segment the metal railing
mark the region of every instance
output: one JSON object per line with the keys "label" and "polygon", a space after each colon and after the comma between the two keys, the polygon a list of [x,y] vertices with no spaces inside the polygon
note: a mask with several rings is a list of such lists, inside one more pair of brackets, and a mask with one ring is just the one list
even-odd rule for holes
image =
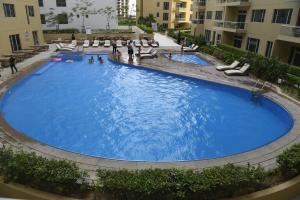
{"label": "metal railing", "polygon": [[192,22],[194,24],[204,24],[204,21],[206,20],[202,19],[193,19]]}
{"label": "metal railing", "polygon": [[280,34],[281,35],[282,35],[294,37],[300,38],[300,26],[292,26],[284,25],[281,27]]}
{"label": "metal railing", "polygon": [[177,22],[182,22],[186,21],[186,19],[182,17],[176,17],[175,20]]}
{"label": "metal railing", "polygon": [[235,3],[250,3],[251,0],[216,0],[218,4],[223,4],[228,3],[226,4]]}
{"label": "metal railing", "polygon": [[206,0],[194,0],[194,2],[192,2],[198,6],[206,6]]}
{"label": "metal railing", "polygon": [[214,24],[214,26],[222,28],[232,29],[239,30],[246,30],[247,26],[247,23],[243,22],[239,22],[225,21],[215,21]]}

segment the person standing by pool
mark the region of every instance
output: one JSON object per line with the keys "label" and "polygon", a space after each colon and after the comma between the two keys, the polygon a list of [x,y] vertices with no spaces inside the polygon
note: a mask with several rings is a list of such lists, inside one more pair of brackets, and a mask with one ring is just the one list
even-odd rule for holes
{"label": "person standing by pool", "polygon": [[172,58],[172,53],[169,53],[168,59],[171,60]]}
{"label": "person standing by pool", "polygon": [[117,51],[117,46],[115,41],[114,40],[112,45],[113,49],[113,53],[114,55]]}
{"label": "person standing by pool", "polygon": [[134,54],[133,47],[130,45],[128,45],[128,49],[129,61],[132,61],[133,59],[133,52]]}
{"label": "person standing by pool", "polygon": [[[15,65],[16,59],[11,55],[10,59],[9,60],[10,65],[12,73],[13,75],[16,71],[17,73],[18,71]],[[15,69],[15,72],[14,71]]]}

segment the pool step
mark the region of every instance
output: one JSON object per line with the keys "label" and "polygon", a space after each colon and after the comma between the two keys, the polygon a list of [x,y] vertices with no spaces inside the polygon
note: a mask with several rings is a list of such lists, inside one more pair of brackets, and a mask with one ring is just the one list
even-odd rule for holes
{"label": "pool step", "polygon": [[44,73],[54,65],[57,63],[55,62],[51,62],[42,67],[33,74],[35,75],[42,75]]}

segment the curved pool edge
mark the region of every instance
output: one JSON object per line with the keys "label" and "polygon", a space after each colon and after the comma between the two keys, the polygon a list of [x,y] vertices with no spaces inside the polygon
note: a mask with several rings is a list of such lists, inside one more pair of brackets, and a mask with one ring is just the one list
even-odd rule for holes
{"label": "curved pool edge", "polygon": [[[81,168],[86,169],[90,171],[94,171],[98,168],[115,169],[125,168],[130,170],[150,168],[180,168],[201,169],[209,167],[223,165],[227,163],[231,163],[241,165],[245,165],[248,163],[254,164],[259,164],[267,169],[275,167],[276,163],[276,156],[282,152],[286,148],[296,143],[300,142],[300,125],[299,121],[300,117],[300,107],[294,103],[274,93],[267,93],[265,96],[278,103],[290,113],[294,120],[294,126],[290,132],[277,140],[269,144],[254,150],[243,153],[221,158],[212,159],[208,160],[190,161],[160,162],[136,161],[115,160],[88,156],[70,152],[46,145],[38,142],[21,133],[18,132],[11,127],[4,119],[2,115],[0,117],[0,127],[2,131],[0,133],[0,141],[5,144],[6,143],[16,149],[22,149],[26,151],[32,151],[50,158],[71,160],[77,162]],[[1,84],[1,97],[11,85],[33,71],[42,65],[39,62],[38,66],[32,67],[23,73],[4,84]],[[249,88],[239,85],[240,88],[249,89]],[[141,66],[143,67],[148,69],[148,67]],[[188,77],[195,78],[195,77],[188,76]],[[230,84],[225,84],[228,85],[235,86]],[[184,74],[179,74],[185,76]]]}

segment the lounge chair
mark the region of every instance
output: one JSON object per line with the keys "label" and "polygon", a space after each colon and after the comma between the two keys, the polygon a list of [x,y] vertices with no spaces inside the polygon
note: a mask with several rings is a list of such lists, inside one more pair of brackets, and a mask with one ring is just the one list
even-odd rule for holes
{"label": "lounge chair", "polygon": [[245,74],[248,70],[250,67],[250,65],[246,63],[239,69],[235,70],[226,70],[224,73],[227,75],[245,75]]}
{"label": "lounge chair", "polygon": [[117,47],[122,47],[123,45],[121,40],[117,40],[116,43]]}
{"label": "lounge chair", "polygon": [[72,40],[71,45],[76,47],[77,45],[77,40]]}
{"label": "lounge chair", "polygon": [[152,58],[157,57],[157,52],[158,54],[157,50],[152,51],[150,54],[144,54],[140,55],[141,60],[142,59],[147,58]]}
{"label": "lounge chair", "polygon": [[148,41],[144,39],[142,41],[142,46],[145,47],[149,47]]}
{"label": "lounge chair", "polygon": [[219,66],[216,67],[217,70],[222,71],[229,70],[237,68],[240,63],[240,62],[235,60],[231,65],[227,65]]}
{"label": "lounge chair", "polygon": [[62,47],[60,44],[56,44],[57,49],[60,51],[73,51],[73,49],[71,48],[66,47]]}
{"label": "lounge chair", "polygon": [[110,47],[111,45],[111,44],[110,40],[105,40],[104,47]]}
{"label": "lounge chair", "polygon": [[84,42],[83,47],[86,48],[90,46],[90,41],[88,40],[84,40]]}
{"label": "lounge chair", "polygon": [[142,46],[140,42],[140,40],[135,40],[134,43],[135,47],[141,47]]}
{"label": "lounge chair", "polygon": [[[151,53],[153,50],[152,46],[151,48],[149,48],[145,50],[143,49],[140,53],[140,55],[147,54],[151,54]],[[137,51],[136,55],[138,56],[139,54]]]}
{"label": "lounge chair", "polygon": [[94,40],[93,47],[99,47],[100,43],[100,41],[98,40]]}
{"label": "lounge chair", "polygon": [[182,50],[185,52],[196,52],[199,47],[198,45],[197,45],[192,48],[188,48]]}
{"label": "lounge chair", "polygon": [[193,44],[191,46],[187,47],[183,47],[184,51],[186,48],[188,50],[192,49],[197,45]]}
{"label": "lounge chair", "polygon": [[77,47],[71,44],[67,44],[59,43],[59,45],[63,48],[69,48],[74,49]]}

